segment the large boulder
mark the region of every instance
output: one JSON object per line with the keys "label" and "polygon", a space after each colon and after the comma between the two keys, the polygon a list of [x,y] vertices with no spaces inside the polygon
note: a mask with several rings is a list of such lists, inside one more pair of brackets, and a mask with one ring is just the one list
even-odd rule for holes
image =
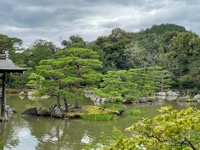
{"label": "large boulder", "polygon": [[175,92],[171,91],[167,91],[166,94],[168,96],[178,96],[179,94]]}
{"label": "large boulder", "polygon": [[48,109],[46,108],[44,108],[41,106],[37,107],[30,108],[24,111],[21,115],[26,116],[51,116],[51,115]]}
{"label": "large boulder", "polygon": [[6,105],[5,110],[5,112],[9,115],[15,114],[16,112],[17,111],[13,108],[12,108],[8,105]]}
{"label": "large boulder", "polygon": [[86,90],[84,96],[91,99],[94,97],[92,96],[96,96],[95,95],[93,90]]}
{"label": "large boulder", "polygon": [[146,103],[150,100],[146,97],[141,97],[140,99],[139,97],[139,102],[142,103]]}
{"label": "large boulder", "polygon": [[200,102],[200,94],[197,95],[196,94],[192,100],[194,102]]}
{"label": "large boulder", "polygon": [[86,89],[85,94],[94,94],[94,91],[92,90],[87,90]]}
{"label": "large boulder", "polygon": [[158,96],[166,96],[166,93],[164,92],[158,92],[158,94],[157,92]]}
{"label": "large boulder", "polygon": [[179,102],[184,102],[189,101],[189,96],[188,95],[184,97],[180,97],[176,100]]}
{"label": "large boulder", "polygon": [[166,100],[171,101],[175,100],[179,97],[177,96],[168,96],[167,95]]}
{"label": "large boulder", "polygon": [[155,102],[159,101],[159,97],[155,96],[154,99]]}
{"label": "large boulder", "polygon": [[108,101],[108,99],[107,98],[103,98],[95,94],[96,93],[92,90],[86,90],[84,95],[86,98],[90,98],[94,103],[95,105],[100,106],[104,104],[104,103]]}
{"label": "large boulder", "polygon": [[41,106],[39,107],[30,108],[26,110],[22,113],[20,114],[23,115],[36,116],[38,116],[38,112],[42,107]]}
{"label": "large boulder", "polygon": [[121,102],[124,104],[132,104],[132,100],[126,99],[125,99]]}
{"label": "large boulder", "polygon": [[166,99],[170,101],[176,100],[178,98],[179,94],[176,92],[171,91],[167,91],[166,94],[167,95]]}
{"label": "large boulder", "polygon": [[50,109],[50,113],[52,117],[59,118],[63,118],[62,111],[60,107],[59,108],[58,104],[55,104],[51,105],[49,109]]}

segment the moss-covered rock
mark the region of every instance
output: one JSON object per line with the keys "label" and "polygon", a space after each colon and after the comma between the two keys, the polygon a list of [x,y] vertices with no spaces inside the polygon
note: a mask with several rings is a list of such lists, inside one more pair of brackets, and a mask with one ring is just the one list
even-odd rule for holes
{"label": "moss-covered rock", "polygon": [[49,109],[43,107],[38,111],[38,115],[41,116],[51,116]]}
{"label": "moss-covered rock", "polygon": [[118,111],[113,110],[105,108],[105,109],[100,108],[102,107],[96,106],[88,105],[86,106],[82,106],[81,108],[77,109],[73,109],[68,112],[66,112],[62,115],[65,117],[74,118],[82,118],[83,115],[88,114],[92,115],[93,114],[115,114],[120,115],[120,112]]}

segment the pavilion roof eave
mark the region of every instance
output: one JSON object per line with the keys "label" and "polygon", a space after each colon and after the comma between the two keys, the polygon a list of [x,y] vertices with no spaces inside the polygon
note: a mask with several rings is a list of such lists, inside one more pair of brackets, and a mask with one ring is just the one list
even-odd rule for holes
{"label": "pavilion roof eave", "polygon": [[22,70],[16,69],[18,70],[10,69],[11,70],[7,69],[0,69],[0,73],[5,73],[3,72],[8,73],[25,73],[23,72],[27,70],[25,69],[20,69]]}
{"label": "pavilion roof eave", "polygon": [[8,59],[0,59],[0,73],[5,73],[3,72],[9,73],[13,73],[11,72],[15,73],[13,72],[22,73],[27,70],[27,69],[16,66],[11,60],[7,58]]}

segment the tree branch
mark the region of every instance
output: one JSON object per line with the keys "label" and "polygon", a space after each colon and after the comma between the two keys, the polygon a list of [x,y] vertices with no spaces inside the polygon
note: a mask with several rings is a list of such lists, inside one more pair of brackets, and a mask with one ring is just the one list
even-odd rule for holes
{"label": "tree branch", "polygon": [[193,150],[197,150],[191,142],[192,141],[190,141],[186,138],[184,138],[184,140]]}

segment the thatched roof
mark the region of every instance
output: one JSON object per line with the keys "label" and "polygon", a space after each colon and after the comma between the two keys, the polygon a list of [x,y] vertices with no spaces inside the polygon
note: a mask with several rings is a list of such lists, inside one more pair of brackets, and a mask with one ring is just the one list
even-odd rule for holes
{"label": "thatched roof", "polygon": [[27,69],[19,67],[14,64],[11,60],[6,57],[3,56],[5,55],[0,54],[0,73],[4,73],[5,72],[9,73],[14,72],[22,73]]}

